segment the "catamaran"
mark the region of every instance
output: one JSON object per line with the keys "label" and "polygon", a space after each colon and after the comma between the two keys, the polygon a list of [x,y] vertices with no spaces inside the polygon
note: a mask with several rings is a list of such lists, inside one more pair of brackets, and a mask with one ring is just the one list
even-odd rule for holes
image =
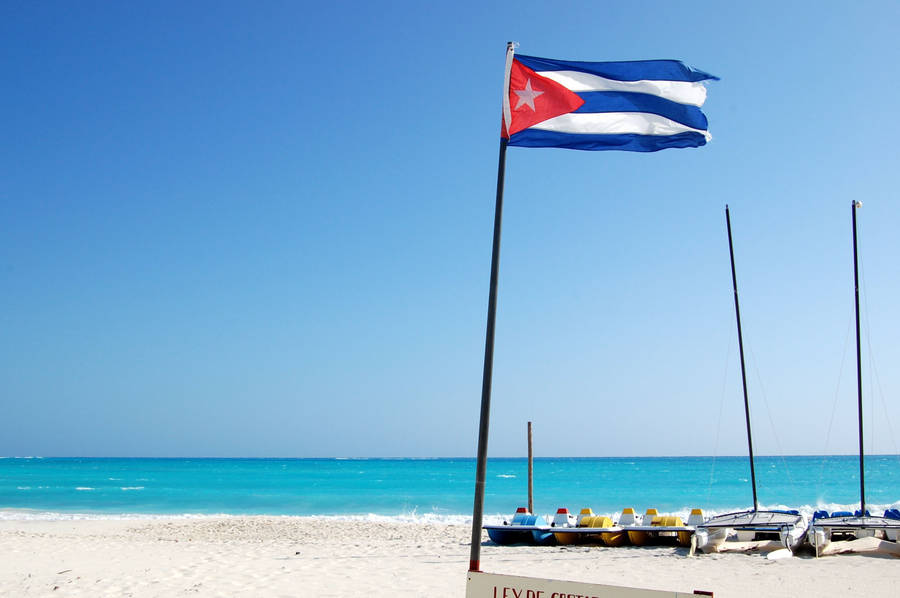
{"label": "catamaran", "polygon": [[729,209],[726,204],[726,219],[728,236],[741,367],[743,394],[753,503],[753,509],[713,516],[697,527],[691,542],[691,555],[697,549],[706,552],[715,552],[721,549],[728,538],[734,534],[742,541],[777,537],[783,546],[793,552],[802,542],[807,530],[807,519],[797,511],[760,510],[757,495],[751,427],[737,284]]}
{"label": "catamaran", "polygon": [[854,273],[856,331],[857,385],[860,487],[860,509],[854,513],[846,512],[828,513],[824,511],[816,511],[807,538],[818,556],[828,547],[834,537],[857,539],[868,537],[897,541],[900,534],[900,513],[895,509],[890,509],[881,516],[872,516],[866,507],[865,494],[865,477],[863,435],[863,419],[859,299],[857,227],[856,211],[863,205],[858,201],[852,201],[852,212]]}

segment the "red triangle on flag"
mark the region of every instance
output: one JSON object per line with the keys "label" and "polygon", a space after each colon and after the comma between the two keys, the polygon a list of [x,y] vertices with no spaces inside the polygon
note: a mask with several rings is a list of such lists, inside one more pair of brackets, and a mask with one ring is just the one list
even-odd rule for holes
{"label": "red triangle on flag", "polygon": [[505,123],[504,129],[511,135],[543,121],[574,111],[584,104],[584,99],[559,83],[540,75],[517,60],[513,60],[510,75],[509,93],[510,123]]}

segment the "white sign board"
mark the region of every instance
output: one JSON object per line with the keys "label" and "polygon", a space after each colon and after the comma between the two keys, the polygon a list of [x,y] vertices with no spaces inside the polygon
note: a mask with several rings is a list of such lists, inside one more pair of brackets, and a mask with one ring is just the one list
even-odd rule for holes
{"label": "white sign board", "polygon": [[468,572],[466,598],[689,598],[694,598],[696,594],[712,596],[712,592],[699,592],[689,593],[642,589],[609,585],[583,583],[568,581],[552,580],[477,572]]}

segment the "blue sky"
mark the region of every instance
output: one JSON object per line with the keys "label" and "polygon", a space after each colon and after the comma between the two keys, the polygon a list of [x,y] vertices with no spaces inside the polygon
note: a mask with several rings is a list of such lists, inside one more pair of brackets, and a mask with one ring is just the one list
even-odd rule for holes
{"label": "blue sky", "polygon": [[895,39],[900,13],[896,2],[822,3],[519,2],[335,3],[274,2],[4,3],[0,10],[4,80],[0,156],[0,455],[99,456],[474,456],[478,424],[505,41],[519,41],[521,53],[572,60],[678,59],[715,75],[705,107],[714,139],[706,147],[649,154],[511,148],[508,155],[490,449],[497,456],[524,455],[526,421],[534,420],[537,455],[723,455],[746,453],[724,209],[731,206],[758,454],[854,453],[856,442],[850,203],[860,198],[867,450],[896,454],[900,348],[896,167],[900,78]]}

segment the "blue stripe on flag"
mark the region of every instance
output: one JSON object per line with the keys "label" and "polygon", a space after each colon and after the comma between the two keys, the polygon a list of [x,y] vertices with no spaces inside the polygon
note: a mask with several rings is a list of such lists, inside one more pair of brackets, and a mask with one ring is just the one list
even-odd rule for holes
{"label": "blue stripe on flag", "polygon": [[706,117],[698,107],[673,102],[657,96],[642,93],[622,92],[583,92],[577,94],[585,100],[585,104],[573,112],[576,113],[646,112],[656,114],[693,128],[704,130],[708,129],[708,122]]}
{"label": "blue stripe on flag", "polygon": [[676,60],[657,60],[606,62],[590,62],[555,60],[516,54],[515,58],[524,65],[538,72],[545,71],[571,70],[593,74],[606,78],[621,81],[656,80],[682,81],[693,82],[705,80],[718,80],[718,77],[687,66]]}
{"label": "blue stripe on flag", "polygon": [[536,129],[526,129],[511,136],[507,145],[525,147],[553,147],[595,151],[600,150],[615,150],[651,152],[669,148],[684,148],[704,146],[707,140],[701,133],[687,132],[669,136],[662,136],[631,134],[583,134],[561,133]]}

